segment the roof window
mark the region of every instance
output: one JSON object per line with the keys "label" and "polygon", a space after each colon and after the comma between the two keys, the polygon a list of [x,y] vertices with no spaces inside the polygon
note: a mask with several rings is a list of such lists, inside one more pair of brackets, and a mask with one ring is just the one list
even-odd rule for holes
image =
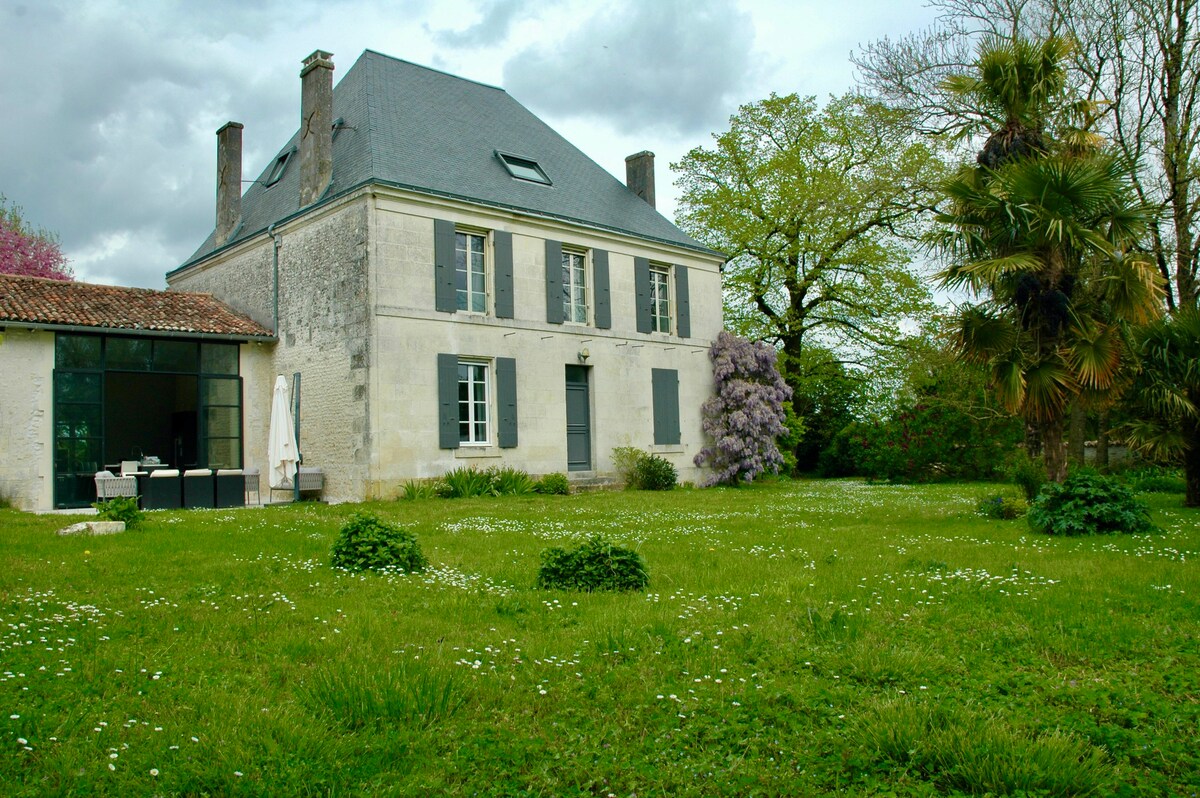
{"label": "roof window", "polygon": [[297,151],[294,147],[285,151],[279,155],[273,164],[264,181],[264,186],[271,186],[281,179],[286,169],[288,163],[292,155]]}
{"label": "roof window", "polygon": [[504,153],[496,152],[497,155],[512,177],[522,180],[544,184],[551,185],[551,181],[536,161]]}

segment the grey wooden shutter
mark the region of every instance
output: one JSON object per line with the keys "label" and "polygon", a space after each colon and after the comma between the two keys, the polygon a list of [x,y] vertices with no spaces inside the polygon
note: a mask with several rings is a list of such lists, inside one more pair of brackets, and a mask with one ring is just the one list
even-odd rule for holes
{"label": "grey wooden shutter", "polygon": [[458,359],[456,355],[439,353],[437,357],[439,410],[438,422],[439,432],[439,447],[445,449],[456,449],[460,446],[458,392]]}
{"label": "grey wooden shutter", "polygon": [[515,358],[498,357],[496,363],[497,430],[497,443],[500,448],[515,448],[518,444],[518,425]]}
{"label": "grey wooden shutter", "polygon": [[560,242],[547,239],[545,243],[546,271],[546,319],[548,323],[563,324],[562,246]]}
{"label": "grey wooden shutter", "polygon": [[512,236],[511,232],[503,231],[493,231],[493,240],[495,271],[494,283],[495,287],[495,315],[499,318],[514,318],[513,282],[513,259]]}
{"label": "grey wooden shutter", "polygon": [[609,281],[609,267],[608,252],[604,250],[593,250],[593,280],[594,314],[595,326],[600,329],[611,329],[611,311]]}
{"label": "grey wooden shutter", "polygon": [[678,371],[671,369],[652,369],[652,383],[654,438],[654,443],[659,445],[668,444],[680,444],[680,429],[678,389]]}
{"label": "grey wooden shutter", "polygon": [[638,332],[647,333],[652,332],[652,325],[650,301],[650,267],[648,258],[634,257],[636,314],[636,328]]}
{"label": "grey wooden shutter", "polygon": [[688,272],[687,266],[674,265],[675,281],[677,335],[685,338],[690,337],[690,318]]}
{"label": "grey wooden shutter", "polygon": [[456,240],[454,223],[446,220],[434,220],[435,310],[452,313],[456,311],[455,272],[455,258]]}

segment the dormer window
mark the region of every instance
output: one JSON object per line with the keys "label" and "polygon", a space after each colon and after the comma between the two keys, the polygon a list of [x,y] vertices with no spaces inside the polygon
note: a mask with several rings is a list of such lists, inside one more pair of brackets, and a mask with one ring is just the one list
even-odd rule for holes
{"label": "dormer window", "polygon": [[271,186],[280,180],[284,173],[291,156],[296,152],[296,148],[292,148],[279,155],[273,164],[264,181],[264,186]]}
{"label": "dormer window", "polygon": [[551,185],[551,181],[536,161],[505,153],[497,152],[497,155],[512,177],[522,180],[539,183],[546,185]]}

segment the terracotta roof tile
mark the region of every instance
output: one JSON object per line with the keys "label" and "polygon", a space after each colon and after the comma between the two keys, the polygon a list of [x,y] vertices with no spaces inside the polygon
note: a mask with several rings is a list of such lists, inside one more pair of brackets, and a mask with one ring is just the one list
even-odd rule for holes
{"label": "terracotta roof tile", "polygon": [[0,274],[0,323],[77,326],[113,329],[258,337],[272,335],[272,331],[232,309],[209,294],[121,287]]}

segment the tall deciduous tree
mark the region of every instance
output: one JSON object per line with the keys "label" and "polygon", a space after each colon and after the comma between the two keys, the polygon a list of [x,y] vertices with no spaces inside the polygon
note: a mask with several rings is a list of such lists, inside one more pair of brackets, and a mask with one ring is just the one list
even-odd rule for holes
{"label": "tall deciduous tree", "polygon": [[1145,323],[1157,315],[1161,299],[1152,262],[1133,250],[1148,218],[1119,159],[1096,148],[1069,126],[1059,126],[1070,135],[1052,136],[1048,126],[1065,82],[1061,62],[1068,50],[1054,38],[1038,44],[1018,39],[987,38],[980,48],[975,74],[952,77],[942,83],[949,92],[973,99],[1000,128],[992,130],[975,162],[945,184],[948,202],[938,219],[944,226],[933,240],[950,264],[942,276],[946,285],[969,289],[984,301],[963,309],[957,343],[964,357],[989,365],[999,400],[1040,430],[1049,478],[1060,482],[1066,475],[1064,418],[1072,399],[1086,391],[1101,393],[1114,388],[1125,352],[1122,322]]}
{"label": "tall deciduous tree", "polygon": [[682,192],[677,222],[704,244],[730,255],[724,274],[726,326],[749,339],[769,342],[780,350],[780,371],[794,388],[802,377],[802,354],[807,343],[829,348],[849,360],[865,351],[895,346],[905,320],[931,312],[930,293],[912,267],[906,239],[918,233],[919,210],[931,206],[934,187],[944,171],[932,145],[914,140],[905,115],[853,96],[832,99],[821,109],[814,98],[794,95],[770,97],[741,107],[726,131],[715,134],[712,148],[696,148],[674,165]]}
{"label": "tall deciduous tree", "polygon": [[31,228],[24,220],[20,207],[12,205],[0,194],[0,273],[40,277],[61,280],[73,280],[73,275],[56,237],[45,230]]}

